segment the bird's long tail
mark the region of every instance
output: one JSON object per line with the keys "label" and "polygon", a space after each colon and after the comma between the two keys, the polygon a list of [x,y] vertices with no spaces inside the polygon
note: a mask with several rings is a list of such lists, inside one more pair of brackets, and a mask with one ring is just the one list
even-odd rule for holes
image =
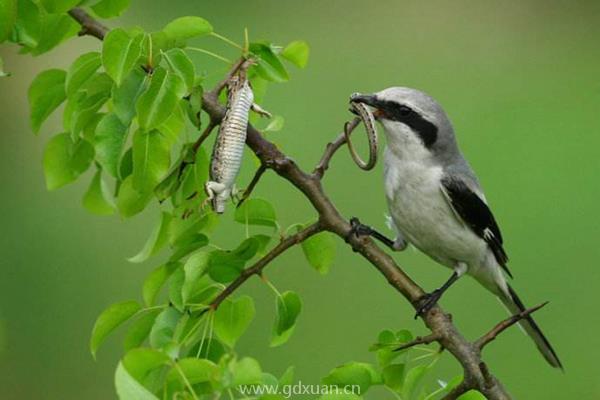
{"label": "bird's long tail", "polygon": [[[532,339],[541,353],[551,366],[563,369],[562,365],[556,353],[547,339],[531,315],[528,315],[519,322],[521,326]],[[512,314],[517,314],[527,309],[526,308],[513,289],[507,284],[508,293],[499,296],[502,302]]]}

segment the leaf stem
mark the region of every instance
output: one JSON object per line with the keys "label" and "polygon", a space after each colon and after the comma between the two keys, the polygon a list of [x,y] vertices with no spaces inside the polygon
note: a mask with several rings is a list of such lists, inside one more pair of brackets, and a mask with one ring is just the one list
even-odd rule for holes
{"label": "leaf stem", "polygon": [[151,35],[148,33],[147,32],[146,36],[148,40],[149,49],[148,60],[148,66],[151,68],[153,68],[153,44]]}
{"label": "leaf stem", "polygon": [[232,61],[226,58],[215,53],[201,48],[193,47],[186,47],[186,50],[189,50],[199,52],[210,56],[232,65]]}
{"label": "leaf stem", "polygon": [[179,365],[176,362],[173,364],[176,369],[182,378],[184,382],[191,394],[194,399],[195,400],[199,400],[191,384],[185,375],[185,374]]}
{"label": "leaf stem", "polygon": [[211,34],[210,35],[221,40],[230,45],[238,49],[243,51],[245,49],[244,48],[235,42],[228,38],[215,32],[211,32]]}
{"label": "leaf stem", "polygon": [[281,293],[279,291],[270,280],[268,280],[263,274],[261,277],[264,283],[280,298],[282,297]]}

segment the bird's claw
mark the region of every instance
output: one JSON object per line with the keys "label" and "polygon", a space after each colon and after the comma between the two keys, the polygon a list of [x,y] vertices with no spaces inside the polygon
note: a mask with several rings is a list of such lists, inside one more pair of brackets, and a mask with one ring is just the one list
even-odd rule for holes
{"label": "bird's claw", "polygon": [[351,229],[348,234],[346,238],[347,243],[352,235],[358,237],[363,236],[367,236],[371,235],[373,231],[371,227],[368,226],[361,223],[357,217],[352,217],[350,220]]}
{"label": "bird's claw", "polygon": [[427,313],[437,302],[440,298],[442,294],[441,290],[436,290],[432,292],[425,295],[419,299],[416,313],[413,319],[416,319],[421,316]]}

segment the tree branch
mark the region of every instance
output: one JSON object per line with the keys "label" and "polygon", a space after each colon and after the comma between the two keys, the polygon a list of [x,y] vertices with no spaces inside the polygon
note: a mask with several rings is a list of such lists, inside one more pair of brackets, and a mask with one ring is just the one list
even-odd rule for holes
{"label": "tree branch", "polygon": [[496,338],[502,332],[526,317],[536,311],[548,304],[547,301],[534,307],[527,309],[504,320],[499,323],[491,330],[475,342],[475,345],[481,350],[488,344]]}
{"label": "tree branch", "polygon": [[204,141],[208,138],[217,124],[216,122],[215,122],[211,119],[208,124],[204,131],[202,133],[194,143],[192,147],[193,151],[196,152]]}
{"label": "tree branch", "polygon": [[108,32],[109,29],[93,18],[87,12],[80,8],[77,7],[69,10],[68,14],[80,24],[82,28],[80,32],[79,31],[79,36],[89,35],[97,38],[102,41]]}
{"label": "tree branch", "polygon": [[431,334],[426,336],[420,337],[422,336],[417,336],[415,339],[400,346],[394,349],[394,351],[399,351],[413,347],[422,344],[429,344],[436,341],[438,341],[442,338],[437,334],[433,333]]}
{"label": "tree branch", "polygon": [[[329,167],[329,164],[332,158],[340,147],[346,143],[346,137],[343,131],[333,142],[329,142],[326,146],[325,150],[321,159],[313,171],[313,174],[321,180],[324,174]],[[358,125],[362,121],[358,117],[350,121],[347,127],[348,133],[352,133],[352,132]]]}
{"label": "tree branch", "polygon": [[211,302],[210,307],[211,309],[216,310],[223,301],[253,275],[260,275],[265,267],[273,260],[291,247],[300,243],[317,233],[321,232],[323,229],[320,223],[317,222],[300,231],[281,240],[280,243],[250,267],[243,270],[239,277],[233,281]]}
{"label": "tree branch", "polygon": [[237,204],[236,207],[240,207],[248,198],[251,194],[258,183],[263,174],[266,172],[267,168],[264,164],[261,164],[256,171],[253,177],[253,178],[247,188],[245,189],[241,199],[240,200]]}
{"label": "tree branch", "polygon": [[[327,230],[346,240],[351,230],[350,224],[341,215],[324,191],[320,180],[337,149],[343,145],[346,140],[339,137],[328,145],[320,162],[312,175],[307,173],[300,168],[271,142],[265,139],[262,134],[249,124],[246,143],[266,167],[272,169],[304,194],[319,215],[319,223],[306,232],[307,237],[322,230]],[[464,381],[454,390],[445,398],[454,399],[470,389],[477,389],[490,400],[508,400],[510,396],[499,381],[493,376],[482,361],[480,349],[477,345],[466,340],[452,322],[451,318],[437,304],[422,316],[424,322],[434,335],[439,336],[438,342],[459,361],[463,368]],[[425,292],[410,277],[409,278],[393,259],[368,237],[357,237],[350,235],[348,242],[356,252],[368,261],[385,277],[389,284],[405,297],[414,307]],[[254,265],[248,269],[225,289],[215,300],[216,307],[251,276],[260,272],[267,264],[284,251],[300,241],[301,237],[296,234],[285,239]],[[224,86],[225,79],[211,91],[203,94],[203,110],[208,113],[212,121],[221,121],[225,113],[225,109],[218,101],[218,95]],[[68,13],[83,26],[82,33],[102,39],[108,30],[78,7]],[[233,66],[235,70],[244,63],[240,61]],[[359,123],[353,119],[354,127]]]}

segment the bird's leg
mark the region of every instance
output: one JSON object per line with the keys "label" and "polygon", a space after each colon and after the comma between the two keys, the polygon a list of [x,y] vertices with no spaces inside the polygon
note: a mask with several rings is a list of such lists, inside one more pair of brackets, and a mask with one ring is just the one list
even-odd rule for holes
{"label": "bird's leg", "polygon": [[391,239],[380,233],[371,227],[367,225],[362,224],[357,217],[352,217],[350,220],[351,230],[348,236],[348,239],[351,235],[360,236],[371,236],[380,241],[384,244],[389,247],[393,250],[402,250],[406,247],[404,242],[400,243]]}
{"label": "bird's leg", "polygon": [[421,298],[419,299],[417,311],[414,318],[417,319],[418,317],[423,315],[431,309],[439,300],[445,291],[451,286],[465,273],[467,269],[467,265],[463,263],[459,263],[455,269],[451,276],[442,286],[430,293],[426,294]]}

